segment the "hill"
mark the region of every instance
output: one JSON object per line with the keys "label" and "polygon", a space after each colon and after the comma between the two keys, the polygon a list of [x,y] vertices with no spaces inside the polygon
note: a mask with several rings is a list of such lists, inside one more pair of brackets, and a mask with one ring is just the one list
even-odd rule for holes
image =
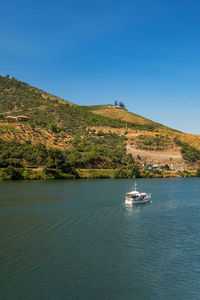
{"label": "hill", "polygon": [[[187,170],[194,173],[199,166],[200,136],[187,135],[122,109],[117,108],[111,105],[97,106],[80,106],[52,95],[13,78],[0,76],[0,131],[1,137],[0,141],[2,150],[0,156],[0,179],[24,178],[28,179],[47,178],[104,177],[110,177],[157,176],[163,176],[165,169],[159,168],[167,165],[171,169],[177,172]],[[150,170],[145,166],[151,163],[161,166],[155,170]]]}
{"label": "hill", "polygon": [[155,123],[158,127],[162,127],[162,125],[157,123],[138,115],[128,111],[126,109],[122,109],[113,105],[95,105],[87,108],[95,114],[101,115],[114,119],[118,119],[135,124],[144,125],[155,125]]}

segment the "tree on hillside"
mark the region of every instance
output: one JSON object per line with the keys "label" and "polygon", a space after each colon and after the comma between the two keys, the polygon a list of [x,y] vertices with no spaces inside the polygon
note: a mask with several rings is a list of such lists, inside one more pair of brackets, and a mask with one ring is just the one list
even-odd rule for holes
{"label": "tree on hillside", "polygon": [[119,107],[123,109],[125,109],[125,106],[123,102],[119,102]]}
{"label": "tree on hillside", "polygon": [[114,102],[115,107],[116,106],[118,106],[118,101],[116,99]]}
{"label": "tree on hillside", "polygon": [[196,175],[196,176],[200,177],[200,167],[198,170],[197,168]]}
{"label": "tree on hillside", "polygon": [[58,131],[57,126],[53,123],[51,123],[49,127],[49,128],[53,133],[57,133]]}

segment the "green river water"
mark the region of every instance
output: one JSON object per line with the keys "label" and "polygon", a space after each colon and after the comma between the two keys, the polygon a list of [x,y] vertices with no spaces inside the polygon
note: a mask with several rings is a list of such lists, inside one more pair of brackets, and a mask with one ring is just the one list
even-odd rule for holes
{"label": "green river water", "polygon": [[59,300],[63,299],[105,300],[109,299],[152,300],[166,299],[173,300],[193,300],[200,299],[200,178],[178,179],[141,179],[137,181],[139,191],[144,191],[152,194],[152,203],[147,205],[132,207],[128,207],[124,205],[125,193],[132,189],[134,181],[129,179],[119,180],[91,180],[31,182],[26,181],[0,182],[0,299],[7,300],[37,299],[48,300],[54,299]]}

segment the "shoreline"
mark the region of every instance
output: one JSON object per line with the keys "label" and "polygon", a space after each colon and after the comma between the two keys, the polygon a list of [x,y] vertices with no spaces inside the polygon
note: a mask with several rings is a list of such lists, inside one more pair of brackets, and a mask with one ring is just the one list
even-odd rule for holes
{"label": "shoreline", "polygon": [[169,171],[171,170],[166,171],[148,170],[140,170],[140,173],[136,175],[132,175],[128,176],[126,172],[122,172],[126,169],[75,169],[73,174],[63,173],[59,170],[55,170],[43,168],[35,168],[29,169],[15,168],[11,167],[8,173],[6,169],[0,168],[0,181],[21,180],[70,180],[87,179],[85,180],[92,179],[122,179],[157,178],[186,178],[199,177],[195,171],[190,172],[185,170],[181,171]]}

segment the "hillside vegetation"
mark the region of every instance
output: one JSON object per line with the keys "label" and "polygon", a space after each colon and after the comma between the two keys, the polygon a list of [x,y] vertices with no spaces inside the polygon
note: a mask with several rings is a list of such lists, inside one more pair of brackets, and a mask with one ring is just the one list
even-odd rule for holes
{"label": "hillside vegetation", "polygon": [[69,149],[63,150],[57,148],[47,147],[43,144],[39,143],[33,144],[29,141],[22,143],[12,140],[7,141],[0,139],[0,146],[1,150],[0,159],[0,177],[3,179],[31,179],[64,178],[78,178],[78,173],[77,169],[110,169],[115,170],[112,174],[112,178],[139,176],[139,168],[134,163],[132,156],[127,154],[126,153],[124,138],[113,134],[104,134],[99,136],[94,133],[92,135],[86,132],[84,138],[77,135],[71,140],[71,146]]}
{"label": "hillside vegetation", "polygon": [[[159,155],[159,151],[164,153],[171,150],[178,151],[182,156],[185,166],[192,165],[193,169],[197,168],[200,160],[198,149],[198,138],[193,137],[187,144],[187,138],[184,134],[127,111],[126,109],[118,108],[112,105],[84,106],[79,106],[24,83],[12,78],[0,76],[0,145],[1,149],[0,158],[0,179],[27,179],[82,178],[121,178],[145,176],[144,168],[145,158],[136,155],[137,151],[155,152]],[[156,176],[163,176],[157,170]],[[19,118],[11,118],[15,116]]]}
{"label": "hillside vegetation", "polygon": [[[54,98],[44,97],[45,92],[30,87],[28,84],[20,82],[13,78],[4,77],[0,77],[0,104],[1,122],[0,126],[1,138],[1,146],[0,163],[1,173],[0,177],[4,179],[15,178],[66,178],[66,174],[71,175],[73,177],[78,177],[78,169],[113,169],[112,177],[122,177],[139,176],[138,168],[135,165],[131,155],[126,154],[126,144],[124,143],[125,137],[110,133],[106,134],[100,131],[91,130],[87,127],[94,126],[108,126],[112,128],[125,128],[126,124],[124,121],[111,119],[107,117],[96,115],[82,108]],[[18,116],[23,115],[29,118],[27,122],[20,122],[7,118],[7,116]],[[135,125],[129,124],[130,128]],[[98,177],[102,175],[99,172]]]}
{"label": "hillside vegetation", "polygon": [[88,126],[104,125],[111,126],[125,127],[125,122],[118,120],[113,120],[106,117],[94,115],[90,112],[85,110],[80,107],[70,104],[65,101],[53,96],[51,97],[39,90],[31,87],[27,83],[20,82],[13,78],[11,79],[0,76],[0,113],[2,118],[8,115],[16,116],[17,115],[24,115],[30,118],[29,124],[33,126],[37,126],[47,128],[54,124],[54,131],[63,131],[68,132],[71,134],[75,133],[79,129]]}

